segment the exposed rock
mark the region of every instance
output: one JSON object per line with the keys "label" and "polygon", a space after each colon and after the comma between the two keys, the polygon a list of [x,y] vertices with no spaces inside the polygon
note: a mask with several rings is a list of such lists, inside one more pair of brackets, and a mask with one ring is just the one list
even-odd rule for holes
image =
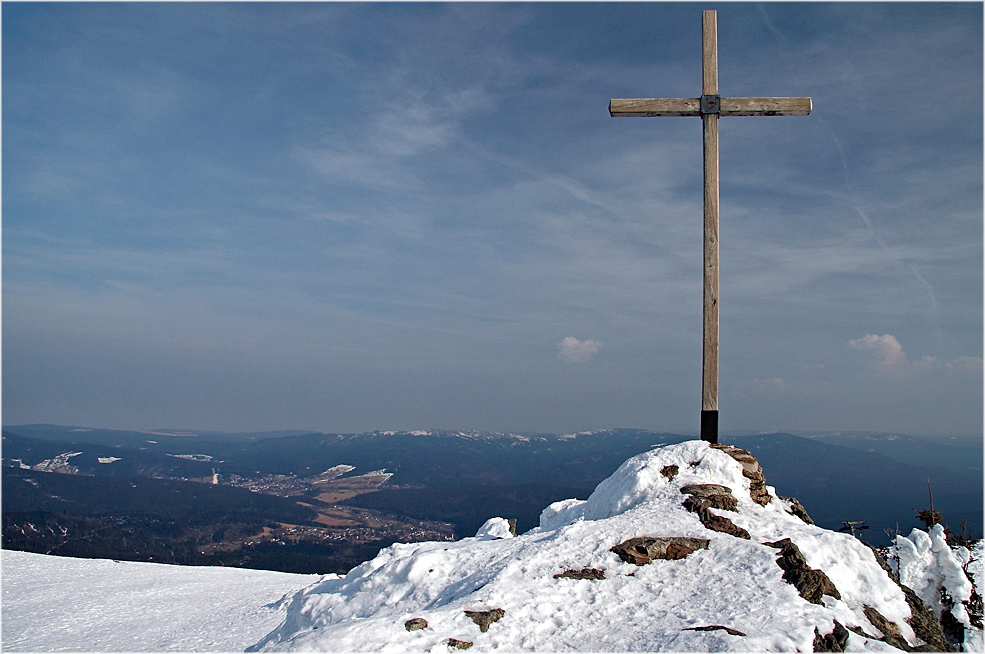
{"label": "exposed rock", "polygon": [[676,560],[684,558],[698,549],[707,549],[709,543],[708,539],[685,537],[638,537],[630,539],[611,548],[623,561],[637,565],[645,565],[655,559]]}
{"label": "exposed rock", "polygon": [[589,579],[590,580],[602,580],[606,578],[603,570],[592,568],[584,568],[579,570],[569,569],[564,572],[553,575],[553,578]]}
{"label": "exposed rock", "polygon": [[710,625],[708,626],[704,626],[688,627],[683,630],[704,631],[723,630],[727,633],[734,636],[746,636],[746,634],[740,631],[727,627],[719,625]]}
{"label": "exposed rock", "polygon": [[[783,579],[796,587],[800,595],[809,602],[823,605],[822,596],[827,595],[841,600],[841,594],[823,571],[811,568],[807,564],[806,560],[800,550],[788,537],[782,540],[764,544],[770,547],[780,548],[780,552],[776,561],[779,567],[784,570]],[[824,650],[828,651],[842,651],[840,650]]]}
{"label": "exposed rock", "polygon": [[427,621],[423,618],[415,618],[408,620],[404,623],[406,631],[411,631],[420,630],[426,628],[428,625]]}
{"label": "exposed rock", "polygon": [[955,652],[959,651],[947,641],[939,621],[933,611],[919,597],[913,590],[904,585],[899,585],[911,610],[911,616],[907,621],[918,638],[924,641],[929,647],[929,651]]}
{"label": "exposed rock", "polygon": [[670,481],[671,481],[675,478],[679,471],[679,467],[676,465],[667,465],[660,470],[661,474],[665,477]]}
{"label": "exposed rock", "polygon": [[511,535],[515,537],[517,533],[516,529],[517,519],[508,519],[508,524]]}
{"label": "exposed rock", "polygon": [[909,649],[909,645],[901,633],[898,626],[894,623],[886,618],[874,608],[863,604],[863,613],[870,623],[883,634],[883,638],[879,639],[899,649],[905,650]]}
{"label": "exposed rock", "polygon": [[833,631],[829,634],[822,636],[815,626],[815,637],[813,643],[813,652],[844,652],[849,638],[849,631],[835,619]]}
{"label": "exposed rock", "polygon": [[[694,513],[699,508],[713,508],[731,511],[737,511],[737,501],[729,488],[715,484],[695,484],[682,487],[681,492],[690,496],[685,502],[685,506]],[[691,506],[687,506],[690,501]]]}
{"label": "exposed rock", "polygon": [[868,639],[875,640],[881,640],[874,636],[868,634],[859,626],[846,625],[846,627],[849,631]]}
{"label": "exposed rock", "polygon": [[750,480],[750,496],[753,501],[764,506],[770,502],[772,497],[766,488],[765,479],[759,461],[748,451],[729,445],[715,443],[710,447],[723,451],[742,465],[743,469],[743,475]]}
{"label": "exposed rock", "polygon": [[789,513],[799,518],[806,523],[811,525],[815,524],[808,514],[803,506],[796,498],[779,496],[781,500],[787,501],[791,504]]}
{"label": "exposed rock", "polygon": [[737,512],[737,503],[735,498],[731,495],[720,494],[706,497],[688,496],[682,505],[688,510],[695,513],[703,509],[714,508]]}
{"label": "exposed rock", "polygon": [[707,509],[698,512],[698,516],[704,526],[710,530],[730,535],[744,539],[750,539],[750,535],[747,530],[735,524],[727,518],[711,514]]}
{"label": "exposed rock", "polygon": [[954,600],[948,595],[942,591],[941,604],[942,609],[939,621],[946,638],[953,644],[959,644],[964,642],[965,636],[965,626],[953,615],[952,610],[954,606]]}
{"label": "exposed rock", "polygon": [[464,650],[469,648],[473,646],[473,643],[469,641],[464,641],[453,638],[449,638],[447,641],[447,645],[450,647]]}
{"label": "exposed rock", "polygon": [[680,491],[688,495],[683,504],[686,509],[696,514],[703,525],[708,529],[746,539],[750,538],[748,531],[736,525],[727,518],[713,514],[709,509],[714,508],[732,511],[737,511],[737,502],[730,489],[724,486],[713,484],[697,484],[683,486]]}
{"label": "exposed rock", "polygon": [[479,627],[480,631],[484,633],[488,631],[490,624],[499,620],[505,615],[505,611],[499,608],[483,611],[472,611],[466,610],[465,614],[475,622]]}
{"label": "exposed rock", "polygon": [[731,495],[731,489],[724,485],[710,484],[689,484],[681,487],[680,491],[685,494],[694,495],[701,497],[706,497],[712,495]]}

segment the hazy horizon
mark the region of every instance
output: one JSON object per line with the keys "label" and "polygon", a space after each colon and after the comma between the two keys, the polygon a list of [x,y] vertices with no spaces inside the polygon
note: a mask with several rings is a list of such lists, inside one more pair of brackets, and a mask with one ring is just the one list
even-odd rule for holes
{"label": "hazy horizon", "polygon": [[[405,429],[390,429],[383,426],[366,430],[342,432],[316,428],[282,427],[269,429],[246,431],[226,429],[204,429],[168,426],[144,427],[109,427],[93,424],[85,425],[74,423],[66,424],[38,423],[4,424],[3,429],[30,426],[48,426],[78,429],[80,433],[95,430],[117,431],[141,433],[154,433],[179,436],[208,434],[243,435],[270,433],[282,433],[369,434],[379,432],[384,433],[455,432],[502,433],[519,435],[550,434],[559,435],[623,430],[636,431],[699,437],[698,430],[686,431],[682,430],[654,429],[622,425],[591,429],[551,432],[540,430],[480,430],[467,427],[434,427],[422,426]],[[733,430],[720,432],[722,438],[758,435],[785,434],[802,437],[806,435],[829,435],[842,434],[906,436],[922,440],[961,439],[972,439],[985,445],[985,441],[981,441],[983,434],[979,432],[928,434],[894,431],[793,429],[780,428],[768,430]]]}

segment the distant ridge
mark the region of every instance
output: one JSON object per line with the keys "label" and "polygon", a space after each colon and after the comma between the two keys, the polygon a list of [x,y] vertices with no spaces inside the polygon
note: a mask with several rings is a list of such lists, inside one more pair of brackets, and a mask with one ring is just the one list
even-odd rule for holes
{"label": "distant ridge", "polygon": [[[380,430],[359,434],[331,434],[293,431],[223,434],[204,432],[193,438],[156,433],[53,425],[26,425],[4,427],[3,465],[26,467],[69,454],[65,469],[88,475],[120,475],[210,479],[214,469],[220,474],[314,476],[336,465],[352,466],[356,475],[382,469],[393,475],[379,492],[359,496],[351,501],[370,508],[408,511],[409,492],[395,493],[397,489],[437,489],[426,497],[462,516],[455,503],[470,489],[485,487],[490,497],[509,497],[511,488],[533,484],[589,490],[614,471],[621,462],[652,447],[691,440],[694,436],[633,429],[597,429],[562,434],[487,432],[475,430]],[[726,436],[721,439],[754,452],[772,472],[778,492],[809,501],[818,523],[837,529],[846,520],[866,520],[871,528],[866,536],[877,542],[888,539],[885,531],[917,526],[916,511],[929,506],[927,482],[930,478],[936,507],[955,530],[966,520],[973,536],[982,534],[982,449],[960,439],[937,442],[903,435],[854,432],[823,432],[801,436],[784,433]],[[532,504],[513,516],[529,522],[539,508]],[[471,514],[463,528],[470,530],[481,516]],[[429,512],[427,519],[443,520]]]}

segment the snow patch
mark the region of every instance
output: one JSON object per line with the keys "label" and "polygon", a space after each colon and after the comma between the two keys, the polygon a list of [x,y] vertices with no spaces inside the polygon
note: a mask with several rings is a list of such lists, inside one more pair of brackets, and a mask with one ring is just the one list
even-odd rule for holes
{"label": "snow patch", "polygon": [[37,464],[31,466],[31,470],[46,472],[66,472],[74,474],[78,471],[76,467],[70,465],[67,461],[71,458],[83,454],[82,452],[65,452],[51,459],[46,459]]}
{"label": "snow patch", "polygon": [[481,540],[491,540],[507,538],[513,538],[514,536],[510,529],[508,520],[500,517],[495,517],[488,520],[484,523],[476,533],[475,538]]}
{"label": "snow patch", "polygon": [[553,503],[543,510],[539,519],[539,525],[541,529],[547,531],[554,530],[584,518],[585,508],[587,502],[585,500],[571,499],[567,499]]}
{"label": "snow patch", "polygon": [[167,456],[188,460],[200,462],[210,462],[214,459],[211,455],[203,454],[167,454]]}
{"label": "snow patch", "polygon": [[339,464],[328,469],[318,475],[319,479],[315,480],[314,483],[326,483],[356,469],[355,467],[347,464]]}
{"label": "snow patch", "polygon": [[109,456],[111,457],[97,457],[97,461],[101,464],[110,464],[116,461],[123,460],[119,457],[115,457]]}

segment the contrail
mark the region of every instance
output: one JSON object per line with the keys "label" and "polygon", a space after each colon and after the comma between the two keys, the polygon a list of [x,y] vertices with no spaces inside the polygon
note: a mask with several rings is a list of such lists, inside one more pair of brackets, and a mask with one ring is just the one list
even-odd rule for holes
{"label": "contrail", "polygon": [[764,21],[768,29],[782,42],[786,42],[784,35],[774,26],[769,17],[763,4],[761,3],[756,3],[756,6]]}
{"label": "contrail", "polygon": [[849,191],[849,195],[846,199],[865,224],[871,235],[879,245],[883,252],[896,261],[899,268],[899,279],[905,283],[911,277],[925,293],[929,301],[930,310],[925,316],[933,328],[938,345],[943,339],[943,333],[938,322],[939,306],[933,287],[919,271],[911,264],[898,255],[894,249],[888,246],[874,226],[870,218],[860,206],[859,196],[852,183],[852,179],[847,157],[841,143],[832,130],[825,125],[824,128],[829,134],[837,147],[846,178],[845,184]]}

